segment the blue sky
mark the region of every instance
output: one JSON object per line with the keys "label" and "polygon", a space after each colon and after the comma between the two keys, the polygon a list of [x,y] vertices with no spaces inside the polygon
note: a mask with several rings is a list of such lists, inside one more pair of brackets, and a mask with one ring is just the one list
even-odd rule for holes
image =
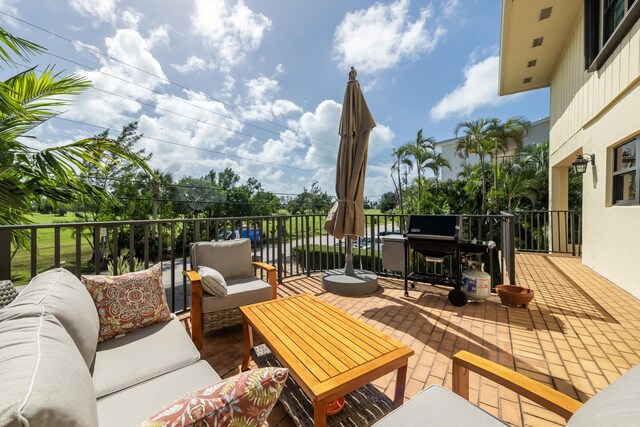
{"label": "blue sky", "polygon": [[[352,1],[330,2],[291,0],[266,1],[204,0],[181,1],[149,0],[128,1],[108,0],[0,0],[1,24],[14,34],[48,47],[48,53],[32,59],[32,65],[56,64],[56,70],[80,73],[90,78],[94,85],[65,109],[63,114],[36,129],[37,147],[74,141],[111,128],[114,136],[123,125],[138,119],[145,137],[140,144],[153,154],[150,166],[175,175],[202,176],[212,169],[220,171],[229,166],[244,178],[256,177],[267,190],[282,194],[298,193],[316,181],[330,194],[334,194],[335,160],[339,142],[337,131],[349,66],[355,66],[370,109],[377,124],[371,137],[365,196],[373,199],[394,187],[389,177],[392,149],[414,138],[419,129],[439,140],[453,138],[453,129],[460,120],[489,116],[503,118],[522,115],[533,121],[549,115],[548,89],[504,97],[497,96],[500,25],[500,2],[481,0],[417,1],[403,0],[379,2]],[[0,70],[6,78],[12,70]]]}

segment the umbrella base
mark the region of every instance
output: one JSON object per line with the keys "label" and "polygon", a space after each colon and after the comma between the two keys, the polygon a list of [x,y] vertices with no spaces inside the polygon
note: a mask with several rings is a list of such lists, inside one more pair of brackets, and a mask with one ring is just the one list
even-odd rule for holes
{"label": "umbrella base", "polygon": [[322,273],[322,278],[321,283],[324,290],[332,293],[344,295],[361,295],[375,292],[378,288],[378,279],[377,275],[370,271],[362,270],[355,270],[355,276],[345,275],[343,269],[327,270]]}

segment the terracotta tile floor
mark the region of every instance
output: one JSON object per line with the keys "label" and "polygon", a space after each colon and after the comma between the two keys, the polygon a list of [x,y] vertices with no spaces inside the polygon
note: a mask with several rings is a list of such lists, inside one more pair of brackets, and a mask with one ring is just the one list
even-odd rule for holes
{"label": "terracotta tile floor", "polygon": [[[409,360],[406,394],[407,400],[430,384],[440,384],[451,389],[451,358],[454,353],[463,349],[490,359],[549,385],[583,402],[640,361],[640,301],[583,265],[579,258],[520,253],[516,259],[518,284],[532,288],[536,295],[528,309],[503,307],[495,294],[483,303],[470,303],[460,308],[449,305],[446,295],[450,289],[420,284],[405,299],[400,280],[380,278],[381,289],[374,294],[362,297],[344,297],[325,293],[320,286],[320,276],[290,278],[279,287],[279,295],[283,296],[307,292],[316,295],[413,348],[416,354]],[[470,400],[510,425],[529,426],[564,424],[563,419],[512,392],[471,373],[470,384]],[[222,377],[236,375],[243,355],[241,326],[207,334],[203,356]],[[294,425],[279,404],[269,417],[269,426],[287,426]],[[375,381],[375,385],[392,398],[395,385],[394,373]]]}

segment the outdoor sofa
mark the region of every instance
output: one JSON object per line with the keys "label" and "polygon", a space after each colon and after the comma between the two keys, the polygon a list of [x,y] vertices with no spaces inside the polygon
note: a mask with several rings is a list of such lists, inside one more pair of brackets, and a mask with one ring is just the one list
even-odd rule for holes
{"label": "outdoor sofa", "polygon": [[[94,299],[83,283],[71,273],[63,269],[55,269],[37,275],[12,303],[0,310],[0,426],[30,425],[35,426],[123,426],[136,425],[176,401],[184,400],[185,395],[219,382],[221,378],[206,361],[201,361],[199,352],[179,320],[166,309],[166,315],[169,320],[150,324],[134,331],[99,342],[97,337],[104,332]],[[135,292],[129,297],[136,298]]]}
{"label": "outdoor sofa", "polygon": [[494,381],[500,385],[510,389],[567,419],[567,426],[580,427],[601,427],[638,425],[640,418],[640,406],[638,402],[640,395],[640,365],[633,367],[612,383],[583,404],[558,391],[498,364],[465,351],[459,351],[453,358],[453,392],[439,385],[431,385],[423,390],[403,405],[389,414],[374,425],[376,427],[396,427],[449,426],[505,426],[501,421],[468,401],[469,393],[469,372],[474,372]]}

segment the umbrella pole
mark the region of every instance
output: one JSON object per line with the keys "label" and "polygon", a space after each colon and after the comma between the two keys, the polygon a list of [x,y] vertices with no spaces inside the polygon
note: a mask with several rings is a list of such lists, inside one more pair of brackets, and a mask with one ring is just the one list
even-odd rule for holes
{"label": "umbrella pole", "polygon": [[352,246],[351,239],[348,234],[345,238],[345,243],[346,247],[345,254],[345,261],[344,276],[355,276],[354,266],[353,263]]}

